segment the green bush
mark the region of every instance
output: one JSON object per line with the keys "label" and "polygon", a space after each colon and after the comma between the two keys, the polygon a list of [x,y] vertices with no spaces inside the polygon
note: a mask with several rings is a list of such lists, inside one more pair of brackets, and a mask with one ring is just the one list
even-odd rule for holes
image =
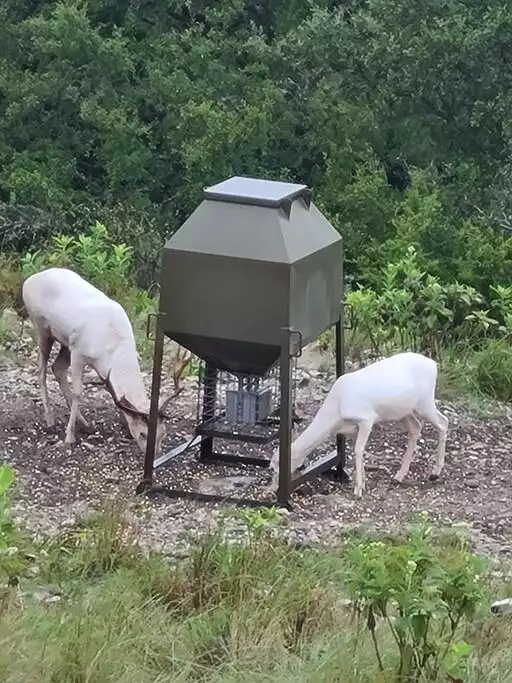
{"label": "green bush", "polygon": [[22,276],[18,259],[10,256],[0,254],[0,318],[2,311],[9,307],[14,309],[21,314],[23,308],[21,296]]}
{"label": "green bush", "polygon": [[512,349],[509,338],[501,340],[489,340],[483,348],[476,353],[474,360],[476,382],[481,391],[490,396],[501,401],[512,402]]}
{"label": "green bush", "polygon": [[160,260],[164,241],[171,236],[175,228],[175,221],[163,211],[149,206],[141,208],[124,203],[118,203],[96,207],[94,213],[100,222],[108,226],[108,236],[111,243],[129,245],[131,252],[131,273],[134,282],[138,287],[150,290],[159,278]]}
{"label": "green bush", "polygon": [[13,528],[13,525],[10,514],[9,498],[10,490],[15,480],[15,476],[13,468],[9,465],[0,465],[0,549],[5,550],[9,545]]}
{"label": "green bush", "polygon": [[[277,528],[287,520],[275,510],[231,511],[213,532],[191,539],[190,553],[179,560],[140,550],[122,508],[111,502],[104,511],[84,519],[41,545],[33,545],[35,564],[20,579],[20,590],[12,589],[8,602],[0,589],[0,670],[4,681],[124,681],[131,682],[188,681],[344,681],[356,683],[464,680],[471,683],[481,680],[509,681],[511,633],[506,621],[490,615],[485,592],[490,589],[484,563],[471,552],[459,527],[439,535],[424,518],[409,532],[374,540],[352,533],[349,539],[328,548],[320,546],[298,546],[283,539]],[[230,522],[241,526],[228,529]]]}
{"label": "green bush", "polygon": [[16,480],[14,468],[8,464],[2,464],[0,468],[0,614],[4,605],[5,580],[10,585],[16,585],[18,578],[24,571],[28,564],[28,558],[24,552],[27,541],[24,534],[18,529],[12,517],[11,510],[11,493]]}
{"label": "green bush", "polygon": [[24,278],[45,268],[52,267],[75,268],[80,274],[97,286],[101,288],[109,295],[114,295],[121,292],[131,280],[131,267],[132,249],[123,243],[115,244],[110,240],[106,228],[103,224],[96,222],[91,228],[88,234],[81,234],[76,237],[63,234],[55,236],[46,250],[40,250],[26,253],[21,260],[22,273]]}
{"label": "green bush", "polygon": [[103,223],[96,222],[88,232],[73,236],[63,234],[55,235],[47,248],[26,253],[21,259],[21,271],[24,278],[49,267],[64,267],[73,269],[101,290],[121,303],[134,318],[154,309],[154,303],[149,294],[135,286],[133,268],[133,249],[124,243],[114,243]]}
{"label": "green bush", "polygon": [[135,282],[139,287],[149,288],[157,278],[163,241],[171,235],[175,228],[173,217],[169,217],[163,210],[153,206],[138,207],[127,202],[90,203],[77,203],[52,212],[29,206],[8,204],[0,201],[0,254],[11,254],[10,259],[29,251],[44,250],[58,234],[75,237],[90,232],[90,226],[98,222],[109,226],[109,239],[113,244],[124,243],[133,248],[132,266]]}
{"label": "green bush", "polygon": [[462,344],[471,347],[477,347],[490,338],[500,338],[512,332],[512,287],[498,285],[491,287],[489,297],[485,298],[472,287],[458,282],[443,284],[438,277],[430,274],[419,265],[419,258],[415,248],[410,246],[406,255],[396,262],[389,263],[383,268],[379,287],[359,287],[348,292],[346,299],[347,305],[347,317],[350,325],[349,346],[365,344],[372,354],[379,355],[407,349],[424,353],[439,358],[444,348]]}
{"label": "green bush", "polygon": [[451,678],[463,678],[472,648],[461,636],[461,628],[465,622],[470,623],[484,597],[481,575],[486,564],[470,551],[466,539],[458,537],[456,547],[447,546],[434,542],[426,513],[405,540],[392,542],[376,541],[353,541],[348,548],[345,581],[359,618],[363,618],[372,637],[376,657],[380,671],[385,669],[380,649],[376,619],[383,619],[391,631],[398,653],[396,681],[436,681],[441,674]]}

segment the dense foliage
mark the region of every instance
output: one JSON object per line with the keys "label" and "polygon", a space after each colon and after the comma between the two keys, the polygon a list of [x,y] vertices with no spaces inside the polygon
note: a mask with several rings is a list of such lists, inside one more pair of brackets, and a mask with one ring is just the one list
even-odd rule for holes
{"label": "dense foliage", "polygon": [[70,265],[122,302],[138,325],[155,303],[135,285],[154,293],[162,241],[182,223],[200,201],[203,187],[236,173],[300,181],[313,186],[315,201],[343,234],[351,330],[348,349],[377,355],[408,347],[437,356],[474,354],[476,383],[488,394],[512,400],[512,367],[508,350],[512,323],[512,202],[510,198],[512,130],[508,117],[512,102],[512,17],[506,0],[274,0],[117,0],[5,0],[0,7],[0,310],[8,304],[20,309],[20,278],[49,264]]}
{"label": "dense foliage", "polygon": [[415,245],[422,265],[443,281],[459,280],[486,294],[490,285],[509,282],[512,271],[512,251],[508,231],[511,130],[509,114],[512,97],[512,17],[506,0],[263,0],[146,0],[135,2],[124,0],[4,0],[0,7],[0,241],[3,250],[34,248],[56,232],[84,231],[97,220],[107,224],[112,237],[133,245],[139,282],[148,285],[154,276],[161,239],[173,231],[197,204],[203,186],[236,173],[304,181],[313,186],[317,202],[345,236],[347,273],[367,285],[375,285],[382,266],[403,256],[405,246]]}

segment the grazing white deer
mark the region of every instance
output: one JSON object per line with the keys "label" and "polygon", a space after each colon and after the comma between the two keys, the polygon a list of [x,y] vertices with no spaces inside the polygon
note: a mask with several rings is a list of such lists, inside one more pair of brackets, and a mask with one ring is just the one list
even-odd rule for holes
{"label": "grazing white deer", "polygon": [[[444,466],[448,419],[436,408],[435,395],[437,379],[437,362],[420,354],[407,352],[396,354],[353,372],[344,375],[336,380],[309,426],[291,444],[291,472],[301,466],[311,451],[336,433],[351,434],[357,433],[355,444],[355,496],[361,497],[365,483],[363,454],[374,423],[386,421],[401,421],[408,431],[408,441],[401,466],[394,478],[400,483],[408,473],[412,458],[422,428],[421,417],[429,421],[438,429],[439,438],[436,462],[430,479],[438,479]],[[279,452],[276,448],[269,467],[273,473],[272,488],[276,489],[278,482]]]}
{"label": "grazing white deer", "polygon": [[[89,426],[79,410],[79,401],[82,393],[84,367],[90,364],[104,383],[141,451],[145,452],[148,432],[149,401],[142,379],[132,326],[123,307],[73,271],[61,268],[49,268],[27,278],[23,284],[22,293],[24,305],[33,324],[39,347],[39,377],[41,394],[47,425],[51,428],[55,423],[54,411],[50,404],[46,383],[48,359],[54,342],[60,342],[60,350],[52,368],[71,413],[65,433],[65,444],[74,444],[76,421],[86,430]],[[166,405],[174,396],[160,401],[157,427],[156,446],[157,452],[164,434],[163,418]],[[67,377],[69,367],[71,372],[71,389]]]}

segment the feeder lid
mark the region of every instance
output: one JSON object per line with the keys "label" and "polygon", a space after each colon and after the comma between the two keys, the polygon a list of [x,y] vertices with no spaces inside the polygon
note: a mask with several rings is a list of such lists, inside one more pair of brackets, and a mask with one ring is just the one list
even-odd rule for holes
{"label": "feeder lid", "polygon": [[[342,258],[338,251],[341,236],[313,204],[311,189],[305,185],[254,178],[235,176],[204,190],[204,200],[165,244],[165,252],[203,254],[205,258],[215,256],[233,259],[245,259],[252,263],[256,261],[291,265],[334,244],[338,254],[336,258]],[[205,273],[205,264],[195,266]],[[234,273],[228,276],[233,281]],[[172,268],[177,267],[174,259]]]}
{"label": "feeder lid", "polygon": [[239,176],[234,176],[217,184],[204,189],[204,199],[218,201],[269,207],[282,207],[298,197],[302,197],[308,207],[311,200],[311,191],[306,185]]}

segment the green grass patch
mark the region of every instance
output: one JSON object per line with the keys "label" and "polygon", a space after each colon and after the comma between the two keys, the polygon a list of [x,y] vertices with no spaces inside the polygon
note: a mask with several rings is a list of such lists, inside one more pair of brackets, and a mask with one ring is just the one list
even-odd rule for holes
{"label": "green grass patch", "polygon": [[121,680],[125,683],[217,682],[240,683],[310,681],[346,682],[479,680],[508,681],[512,670],[512,629],[509,621],[491,616],[488,602],[493,597],[484,564],[471,551],[459,527],[437,533],[424,517],[408,531],[380,538],[372,534],[350,534],[332,548],[298,547],[285,541],[279,531],[279,512],[250,511],[235,515],[245,528],[244,540],[234,542],[223,523],[217,531],[196,541],[188,558],[175,563],[158,554],[144,554],[134,542],[133,531],[121,510],[111,503],[102,511],[66,530],[59,536],[36,547],[16,532],[6,513],[3,518],[3,554],[29,558],[16,567],[0,564],[4,588],[0,595],[0,678],[7,683],[104,683]]}

